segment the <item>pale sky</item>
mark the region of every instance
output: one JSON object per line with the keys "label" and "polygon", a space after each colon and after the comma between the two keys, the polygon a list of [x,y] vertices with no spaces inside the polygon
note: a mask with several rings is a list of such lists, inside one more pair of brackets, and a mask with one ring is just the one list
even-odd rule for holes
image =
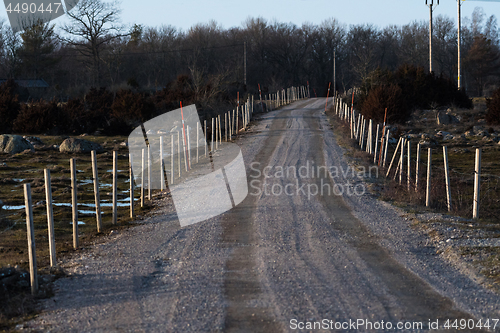
{"label": "pale sky", "polygon": [[[429,20],[429,9],[425,4],[425,0],[380,0],[376,1],[360,0],[261,0],[240,1],[234,0],[121,0],[121,15],[122,23],[131,26],[135,23],[151,27],[159,26],[163,24],[173,26],[185,31],[197,23],[207,23],[213,19],[224,28],[241,27],[243,22],[249,17],[262,17],[268,20],[277,20],[281,22],[291,22],[300,25],[306,22],[318,24],[327,19],[332,17],[348,25],[354,24],[371,23],[380,28],[390,25],[403,25],[416,21]],[[495,15],[500,20],[500,0],[485,0],[481,1],[467,0],[462,2],[462,18],[470,17],[475,7],[482,7],[486,16]],[[440,6],[435,6],[434,15],[445,15],[457,21],[457,2],[453,0],[440,0]],[[55,20],[56,26],[60,26],[62,22],[67,22],[64,16]],[[5,8],[0,11],[0,16],[7,19]]]}
{"label": "pale sky", "polygon": [[[122,23],[137,23],[149,26],[158,26],[162,24],[171,25],[185,30],[197,23],[206,23],[212,19],[216,21],[225,28],[240,26],[247,17],[263,17],[269,20],[276,19],[281,22],[292,22],[298,25],[307,22],[318,24],[328,18],[333,17],[346,24],[372,23],[379,27],[384,27],[390,24],[400,25],[409,23],[415,20],[428,20],[429,10],[425,4],[425,0],[380,0],[376,1],[360,0],[252,0],[248,1],[222,0],[122,0]],[[475,7],[482,7],[487,17],[493,14],[500,19],[500,2],[482,1],[467,1],[462,2],[462,17],[470,16]],[[435,7],[434,15],[442,14],[457,19],[457,2],[453,0],[441,0],[439,6]]]}

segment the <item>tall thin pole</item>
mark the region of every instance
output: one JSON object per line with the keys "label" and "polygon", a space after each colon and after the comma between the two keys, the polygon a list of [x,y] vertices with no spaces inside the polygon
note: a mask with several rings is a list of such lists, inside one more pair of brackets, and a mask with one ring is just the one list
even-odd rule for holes
{"label": "tall thin pole", "polygon": [[432,67],[432,45],[433,25],[433,5],[432,3],[430,4],[429,5],[430,14],[429,19],[429,70],[431,74],[433,70]]}
{"label": "tall thin pole", "polygon": [[463,1],[461,0],[457,0],[458,8],[458,37],[457,41],[458,45],[458,88],[460,91],[461,87],[461,5],[460,1]]}
{"label": "tall thin pole", "polygon": [[[334,93],[336,90],[336,52],[334,49],[333,58],[333,87]],[[335,95],[335,94],[336,93],[332,94]]]}
{"label": "tall thin pole", "polygon": [[246,42],[244,42],[244,84],[246,90],[247,80],[247,53]]}

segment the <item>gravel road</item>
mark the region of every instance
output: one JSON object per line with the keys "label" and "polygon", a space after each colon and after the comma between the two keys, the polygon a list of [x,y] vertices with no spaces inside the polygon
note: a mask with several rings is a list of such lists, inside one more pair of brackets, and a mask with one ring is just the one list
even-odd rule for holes
{"label": "gravel road", "polygon": [[[56,281],[56,296],[41,303],[43,310],[39,316],[24,325],[24,330],[62,332],[274,332],[313,331],[314,322],[321,322],[316,331],[334,331],[335,325],[345,325],[340,331],[358,332],[371,331],[368,320],[373,326],[393,324],[393,331],[429,331],[429,322],[439,321],[440,331],[453,332],[442,327],[447,319],[474,322],[500,318],[499,296],[484,288],[464,271],[438,255],[424,234],[412,228],[402,212],[364,192],[363,180],[347,162],[324,113],[325,98],[297,102],[280,110],[264,114],[236,143],[241,147],[247,168],[249,195],[239,206],[211,220],[180,228],[171,200],[164,198],[159,213],[136,227],[114,233],[61,264],[72,276]],[[396,330],[399,322],[409,325],[421,322],[424,329]],[[348,321],[364,320],[365,324],[355,328]],[[325,167],[334,172],[327,175]]]}

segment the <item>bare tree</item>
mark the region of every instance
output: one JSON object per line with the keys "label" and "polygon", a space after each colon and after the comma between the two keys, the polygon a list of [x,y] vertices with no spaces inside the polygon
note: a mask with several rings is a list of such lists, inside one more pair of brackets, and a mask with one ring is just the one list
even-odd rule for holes
{"label": "bare tree", "polygon": [[119,17],[120,11],[118,2],[104,2],[100,0],[80,0],[74,9],[68,13],[71,23],[63,26],[62,29],[69,34],[75,37],[71,39],[67,38],[63,38],[64,41],[76,47],[79,52],[84,56],[91,71],[91,81],[94,86],[98,86],[102,83],[101,60],[101,53],[106,44],[117,38],[126,36],[128,34],[123,32],[125,27],[119,23]]}

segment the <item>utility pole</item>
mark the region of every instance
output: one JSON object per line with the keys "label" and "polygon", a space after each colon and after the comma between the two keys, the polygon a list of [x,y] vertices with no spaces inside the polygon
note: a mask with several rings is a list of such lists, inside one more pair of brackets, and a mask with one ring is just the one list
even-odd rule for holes
{"label": "utility pole", "polygon": [[[429,8],[430,13],[429,20],[429,70],[431,74],[433,72],[432,63],[432,46],[433,26],[433,7],[434,5],[433,0],[426,0],[426,4]],[[437,5],[439,5],[439,0],[437,0]]]}
{"label": "utility pole", "polygon": [[458,90],[462,89],[461,88],[461,3],[459,3],[463,0],[457,0],[458,8],[458,41],[457,39],[458,47]]}
{"label": "utility pole", "polygon": [[247,55],[246,42],[244,42],[244,84],[246,90],[247,80]]}

